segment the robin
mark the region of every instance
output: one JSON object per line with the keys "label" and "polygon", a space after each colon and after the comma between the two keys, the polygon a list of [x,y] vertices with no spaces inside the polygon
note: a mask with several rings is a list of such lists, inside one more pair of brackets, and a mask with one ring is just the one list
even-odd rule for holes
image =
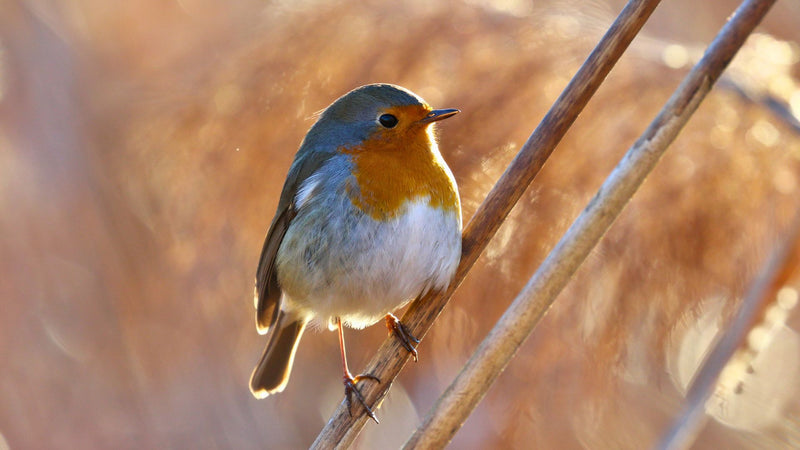
{"label": "robin", "polygon": [[250,381],[251,392],[259,399],[282,391],[287,384],[298,343],[309,322],[325,324],[338,331],[347,403],[353,393],[373,420],[377,421],[355,384],[365,379],[381,382],[371,374],[352,375],[347,366],[342,325],[362,329],[384,318],[389,328],[416,360],[415,344],[419,342],[391,312],[430,290],[445,290],[454,276],[461,254],[461,208],[456,182],[438,149],[432,124],[457,114],[458,109],[434,109],[411,91],[391,84],[370,84],[348,92],[325,109],[305,136],[289,170],[273,221],[267,234],[257,270],[255,293],[256,323],[259,334],[269,333],[268,343]]}

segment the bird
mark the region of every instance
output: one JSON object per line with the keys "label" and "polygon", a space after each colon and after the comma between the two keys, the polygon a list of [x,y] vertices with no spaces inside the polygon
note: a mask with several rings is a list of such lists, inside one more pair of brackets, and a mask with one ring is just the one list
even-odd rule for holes
{"label": "bird", "polygon": [[362,329],[384,319],[389,329],[416,361],[418,339],[391,313],[431,290],[446,290],[453,278],[461,256],[461,205],[455,177],[439,151],[433,124],[461,112],[457,109],[434,109],[415,93],[396,85],[382,83],[360,86],[337,99],[320,114],[303,139],[288,172],[273,219],[264,242],[257,269],[255,290],[256,326],[259,334],[268,334],[266,347],[250,378],[250,390],[257,399],[282,392],[288,383],[295,354],[305,329],[311,324],[338,331],[345,395],[349,411],[353,394],[373,420],[379,422],[355,384],[362,380],[381,381],[371,374],[352,375],[347,365],[343,326]]}

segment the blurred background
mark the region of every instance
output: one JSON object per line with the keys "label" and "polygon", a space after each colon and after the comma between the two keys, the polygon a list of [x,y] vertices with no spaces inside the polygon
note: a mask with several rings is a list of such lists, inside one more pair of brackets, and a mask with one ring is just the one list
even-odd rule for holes
{"label": "blurred background", "polygon": [[[314,115],[347,90],[371,82],[394,82],[415,91],[436,107],[459,107],[464,113],[440,126],[440,146],[460,185],[466,221],[623,6],[625,1],[315,1],[197,0],[114,2],[99,0],[1,0],[0,11],[0,448],[307,448],[343,396],[336,333],[308,332],[298,352],[292,378],[284,393],[257,402],[248,391],[248,378],[265,342],[254,330],[252,291],[257,261],[289,164]],[[779,2],[589,259],[453,441],[452,448],[648,448],[660,437],[682,405],[684,392],[709,345],[726,324],[800,206],[800,33],[800,2]],[[359,448],[393,448],[402,443],[631,144],[646,127],[739,2],[674,0],[663,2],[543,169],[420,346],[420,362],[407,365],[378,413],[381,425],[368,423],[358,442]],[[778,312],[763,324],[769,338],[750,349],[740,371],[728,371],[707,406],[708,418],[695,448],[779,448],[800,446],[800,321],[797,276],[774,302]],[[387,335],[382,325],[360,331],[346,330],[351,369],[359,371]]]}

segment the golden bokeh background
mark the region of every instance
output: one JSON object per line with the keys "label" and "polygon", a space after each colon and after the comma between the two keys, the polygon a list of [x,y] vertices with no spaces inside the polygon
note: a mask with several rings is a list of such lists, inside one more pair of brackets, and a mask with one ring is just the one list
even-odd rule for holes
{"label": "golden bokeh background", "polygon": [[[440,146],[459,183],[466,222],[625,2],[472,0],[378,2],[154,0],[127,2],[44,0],[0,2],[0,448],[307,448],[343,396],[336,335],[325,331],[307,333],[298,353],[292,378],[285,393],[257,402],[247,389],[248,376],[265,343],[253,326],[252,286],[258,256],[291,160],[315,113],[349,89],[371,82],[392,82],[412,89],[436,107],[459,107],[463,113],[439,126]],[[453,441],[452,448],[648,448],[659,438],[681,406],[684,391],[709,344],[724,326],[800,206],[800,3],[779,2],[589,259]],[[391,448],[401,445],[630,145],[646,127],[738,2],[675,0],[662,4],[545,166],[420,346],[420,362],[407,365],[378,413],[382,424],[368,424],[357,444],[362,448]],[[776,302],[777,311],[763,325],[768,339],[755,342],[741,370],[729,370],[707,407],[709,417],[696,448],[761,448],[800,445],[800,319],[796,278]],[[382,326],[346,332],[351,369],[361,369],[387,334]]]}

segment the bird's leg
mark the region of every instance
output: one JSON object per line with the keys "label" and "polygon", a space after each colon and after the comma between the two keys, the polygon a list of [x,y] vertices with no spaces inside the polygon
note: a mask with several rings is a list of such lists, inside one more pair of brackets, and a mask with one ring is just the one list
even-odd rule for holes
{"label": "bird's leg", "polygon": [[351,396],[354,395],[359,402],[365,409],[369,417],[377,423],[380,423],[372,410],[367,404],[363,396],[356,386],[358,382],[364,379],[369,379],[381,383],[378,377],[368,374],[361,374],[354,377],[350,372],[347,363],[345,345],[343,334],[343,328],[341,323],[341,319],[337,317],[336,322],[338,332],[341,355],[343,371],[343,383],[345,387],[345,396],[348,408],[348,413],[352,416],[352,407]]}
{"label": "bird's leg", "polygon": [[397,317],[390,313],[385,317],[387,327],[394,335],[405,349],[412,354],[413,359],[416,362],[418,358],[416,349],[414,345],[419,344],[420,340],[411,334],[409,330],[403,325]]}

